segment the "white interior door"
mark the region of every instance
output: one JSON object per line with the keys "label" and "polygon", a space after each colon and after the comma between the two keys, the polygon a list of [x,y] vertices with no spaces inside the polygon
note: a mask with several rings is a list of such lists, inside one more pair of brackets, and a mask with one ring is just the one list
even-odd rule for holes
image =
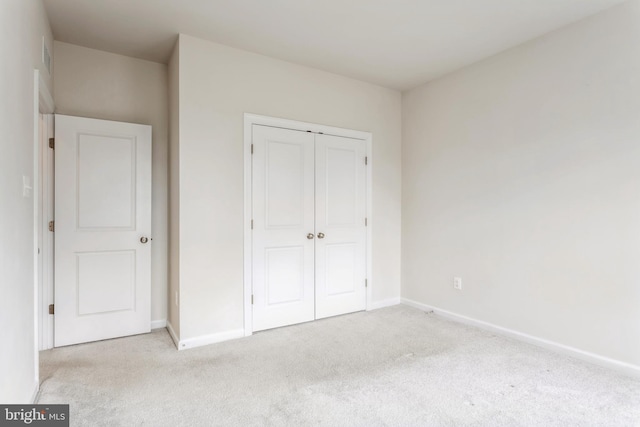
{"label": "white interior door", "polygon": [[252,130],[252,330],[258,331],[366,309],[366,196],[365,141],[358,139],[326,135],[254,124]]}
{"label": "white interior door", "polygon": [[253,263],[253,330],[256,331],[313,320],[314,314],[314,134],[286,129],[252,125],[253,153],[252,159],[253,213],[252,253]]}
{"label": "white interior door", "polygon": [[60,346],[150,332],[151,183],[151,126],[56,115],[55,181],[55,346]]}
{"label": "white interior door", "polygon": [[315,145],[316,159],[316,205],[315,226],[317,239],[315,244],[316,254],[315,271],[316,319],[363,310],[366,308],[366,228],[365,224],[366,210],[366,193],[365,144],[363,140],[326,135],[316,135]]}

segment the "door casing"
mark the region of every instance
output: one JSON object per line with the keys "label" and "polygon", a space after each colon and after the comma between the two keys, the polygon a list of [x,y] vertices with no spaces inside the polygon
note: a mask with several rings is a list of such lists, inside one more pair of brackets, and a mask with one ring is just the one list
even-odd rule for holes
{"label": "door casing", "polygon": [[[33,172],[34,226],[34,289],[35,299],[34,303],[36,372],[38,372],[38,351],[53,348],[53,316],[49,314],[48,307],[53,301],[53,234],[48,232],[48,222],[53,219],[53,154],[49,146],[48,139],[53,136],[55,103],[40,70],[34,70],[34,161]],[[44,116],[45,129],[41,129],[39,118],[40,113]]]}
{"label": "door casing", "polygon": [[367,218],[366,239],[366,273],[367,279],[366,302],[366,310],[370,310],[371,305],[373,284],[372,275],[372,232],[373,228],[372,205],[372,172],[373,168],[372,147],[373,133],[303,122],[248,113],[244,113],[244,120],[244,258],[243,263],[244,273],[243,277],[244,287],[244,332],[246,337],[253,334],[252,321],[252,232],[251,228],[252,212],[252,155],[251,151],[252,137],[252,125],[259,125],[284,128],[288,129],[313,132],[363,140],[365,143],[367,160],[366,175],[366,214]]}

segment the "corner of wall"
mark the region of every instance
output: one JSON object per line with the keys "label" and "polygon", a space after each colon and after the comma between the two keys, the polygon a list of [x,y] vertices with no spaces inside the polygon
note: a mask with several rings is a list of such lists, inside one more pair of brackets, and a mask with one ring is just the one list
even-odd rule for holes
{"label": "corner of wall", "polygon": [[177,349],[180,349],[180,342],[179,337],[171,323],[168,320],[166,323],[166,328],[173,342]]}
{"label": "corner of wall", "polygon": [[180,330],[180,201],[180,155],[179,151],[180,135],[180,42],[181,36],[179,35],[167,67],[169,90],[169,191],[168,197],[169,207],[168,219],[169,225],[169,264],[168,320],[167,325],[177,347],[179,346]]}

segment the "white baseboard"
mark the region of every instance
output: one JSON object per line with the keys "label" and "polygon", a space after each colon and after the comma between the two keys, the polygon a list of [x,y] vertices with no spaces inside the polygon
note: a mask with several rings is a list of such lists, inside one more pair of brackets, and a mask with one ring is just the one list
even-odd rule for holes
{"label": "white baseboard", "polygon": [[168,331],[177,349],[180,349],[179,343],[179,339],[172,326],[170,322],[167,321],[166,324],[166,328]]}
{"label": "white baseboard", "polygon": [[151,326],[150,326],[152,330],[155,329],[165,328],[167,325],[167,320],[165,319],[161,319],[163,320],[157,320],[151,321]]}
{"label": "white baseboard", "polygon": [[198,347],[230,340],[245,337],[245,329],[237,329],[235,330],[227,331],[218,333],[180,340],[178,347],[179,350],[183,350]]}
{"label": "white baseboard", "polygon": [[374,310],[382,308],[400,304],[401,303],[401,299],[402,298],[398,297],[397,298],[393,298],[380,301],[371,302],[368,307],[367,310],[368,311]]}
{"label": "white baseboard", "polygon": [[425,311],[432,311],[436,314],[445,318],[462,323],[473,326],[521,341],[541,347],[611,369],[634,377],[640,378],[640,366],[635,365],[585,351],[558,343],[499,326],[455,313],[405,298],[401,298],[401,302],[406,305]]}

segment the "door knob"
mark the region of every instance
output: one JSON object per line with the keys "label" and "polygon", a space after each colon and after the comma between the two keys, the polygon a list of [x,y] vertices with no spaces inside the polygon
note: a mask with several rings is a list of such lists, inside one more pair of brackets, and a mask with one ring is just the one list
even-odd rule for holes
{"label": "door knob", "polygon": [[307,239],[312,239],[314,238],[314,234],[310,233],[308,234],[307,235]]}
{"label": "door knob", "polygon": [[325,236],[325,234],[323,233],[318,233],[317,237],[320,239],[323,239]]}
{"label": "door knob", "polygon": [[143,236],[143,237],[140,238],[140,242],[144,244],[148,242],[149,239],[148,238]]}

